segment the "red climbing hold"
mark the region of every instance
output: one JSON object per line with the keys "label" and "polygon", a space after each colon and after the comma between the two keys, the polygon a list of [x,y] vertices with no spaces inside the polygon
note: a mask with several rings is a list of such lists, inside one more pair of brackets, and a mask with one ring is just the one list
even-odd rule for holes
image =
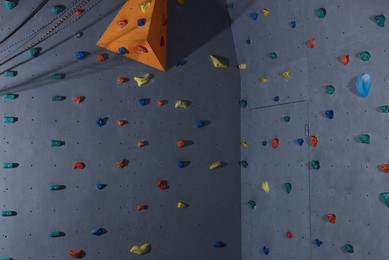
{"label": "red climbing hold", "polygon": [[336,216],[333,214],[328,214],[327,217],[329,221],[331,224],[335,224],[336,222]]}
{"label": "red climbing hold", "polygon": [[69,254],[74,258],[82,258],[84,255],[85,254],[83,250],[74,251],[70,250],[69,249]]}
{"label": "red climbing hold", "polygon": [[143,205],[139,204],[138,206],[137,204],[136,210],[140,211],[143,210],[147,210],[148,206],[147,205]]}
{"label": "red climbing hold", "polygon": [[185,145],[185,141],[184,140],[180,140],[177,142],[177,146],[180,148],[183,148]]}
{"label": "red climbing hold", "polygon": [[278,148],[279,144],[279,142],[278,138],[273,138],[271,142],[272,143],[272,147],[275,149]]}
{"label": "red climbing hold", "polygon": [[125,83],[127,80],[127,78],[123,77],[119,77],[119,79],[118,77],[116,81],[119,83]]}
{"label": "red climbing hold", "polygon": [[381,164],[381,167],[384,172],[387,173],[389,172],[389,164]]}
{"label": "red climbing hold", "polygon": [[81,17],[83,15],[84,11],[83,9],[77,9],[75,12],[76,16]]}
{"label": "red climbing hold", "polygon": [[147,142],[145,141],[139,141],[138,146],[140,148],[146,146]]}
{"label": "red climbing hold", "polygon": [[159,180],[158,183],[158,188],[162,190],[163,190],[167,189],[167,185],[166,181],[162,180]]}
{"label": "red climbing hold", "polygon": [[101,62],[105,61],[105,55],[103,54],[98,54],[97,56],[96,54],[96,59]]}
{"label": "red climbing hold", "polygon": [[134,51],[138,54],[143,54],[148,53],[147,47],[146,49],[144,46],[139,45],[135,45],[133,49],[134,49]]}
{"label": "red climbing hold", "polygon": [[316,136],[310,136],[310,142],[313,147],[316,147],[318,142],[318,140]]}
{"label": "red climbing hold", "polygon": [[117,167],[121,169],[122,168],[124,168],[126,164],[126,160],[124,159],[122,160],[121,161],[116,163]]}
{"label": "red climbing hold", "polygon": [[307,43],[309,48],[314,48],[315,46],[315,38],[313,38],[307,41],[309,42]]}
{"label": "red climbing hold", "polygon": [[287,238],[291,239],[292,237],[293,239],[293,235],[294,236],[292,232],[288,231],[286,233]]}
{"label": "red climbing hold", "polygon": [[165,105],[166,101],[167,100],[159,99],[157,102],[159,107],[163,107],[161,106]]}
{"label": "red climbing hold", "polygon": [[345,65],[347,65],[349,62],[349,55],[344,55],[342,56],[341,57],[341,63]]}
{"label": "red climbing hold", "polygon": [[74,98],[74,102],[78,104],[79,104],[83,101],[84,97],[82,96],[78,96]]}
{"label": "red climbing hold", "polygon": [[84,169],[85,168],[85,164],[82,162],[75,162],[73,168],[76,169]]}
{"label": "red climbing hold", "polygon": [[117,120],[117,122],[118,126],[122,126],[126,124],[127,121],[126,120],[122,120],[121,119]]}
{"label": "red climbing hold", "polygon": [[119,28],[120,29],[124,28],[128,23],[128,21],[126,20],[121,20],[117,22],[117,24]]}

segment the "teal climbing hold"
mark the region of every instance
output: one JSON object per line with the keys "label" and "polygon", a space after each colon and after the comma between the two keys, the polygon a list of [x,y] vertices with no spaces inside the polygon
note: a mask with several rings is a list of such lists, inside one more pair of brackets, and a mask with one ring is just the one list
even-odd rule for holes
{"label": "teal climbing hold", "polygon": [[248,204],[252,209],[256,209],[256,202],[254,200],[250,200],[249,199]]}
{"label": "teal climbing hold", "polygon": [[284,186],[287,193],[290,193],[292,189],[292,187],[291,183],[285,183]]}
{"label": "teal climbing hold", "polygon": [[383,201],[388,208],[389,206],[389,192],[383,192],[380,194]]}
{"label": "teal climbing hold", "polygon": [[52,96],[52,101],[61,101],[65,100],[65,97],[63,96]]}
{"label": "teal climbing hold", "polygon": [[32,48],[27,51],[28,56],[32,57],[34,58],[39,56],[40,52],[40,48]]}
{"label": "teal climbing hold", "polygon": [[359,139],[361,142],[362,143],[366,144],[370,144],[370,136],[367,134],[361,134],[360,136],[359,134]]}
{"label": "teal climbing hold", "polygon": [[360,57],[362,61],[369,61],[371,57],[370,53],[366,51],[360,53]]}
{"label": "teal climbing hold", "polygon": [[319,8],[315,10],[315,15],[319,18],[324,18],[326,15],[326,9],[324,8]]}
{"label": "teal climbing hold", "polygon": [[5,169],[9,169],[14,168],[15,164],[14,166],[14,163],[2,163],[2,168]]}
{"label": "teal climbing hold", "polygon": [[368,96],[371,84],[371,78],[369,74],[363,73],[365,74],[360,75],[357,80],[356,85],[356,89],[358,93],[359,93],[361,97],[366,97]]}
{"label": "teal climbing hold", "polygon": [[0,260],[12,260],[12,258],[11,258],[5,257],[7,258],[0,258]]}
{"label": "teal climbing hold", "polygon": [[381,14],[382,15],[376,15],[375,18],[376,23],[381,27],[384,27],[385,25],[386,18],[385,16]]}
{"label": "teal climbing hold", "polygon": [[284,116],[283,119],[284,122],[289,122],[291,120],[290,116]]}
{"label": "teal climbing hold", "polygon": [[51,146],[54,147],[59,147],[63,145],[63,142],[59,140],[51,140]]}
{"label": "teal climbing hold", "polygon": [[245,100],[240,100],[240,102],[239,102],[241,107],[244,108],[246,108],[248,104],[249,103]]}
{"label": "teal climbing hold", "polygon": [[316,170],[320,169],[320,164],[318,160],[313,160],[312,162],[311,160],[311,165],[312,169]]}
{"label": "teal climbing hold", "polygon": [[383,105],[379,107],[380,111],[383,113],[389,113],[389,106],[387,105]]}
{"label": "teal climbing hold", "polygon": [[14,117],[4,116],[3,121],[3,122],[8,124],[9,123],[15,123],[17,119]]}
{"label": "teal climbing hold", "polygon": [[4,4],[8,11],[9,10],[10,10],[14,8],[15,6],[16,8],[17,2],[18,1],[12,0],[6,0],[8,1],[4,1]]}
{"label": "teal climbing hold", "polygon": [[4,100],[15,100],[17,97],[17,95],[15,94],[5,94],[3,97]]}
{"label": "teal climbing hold", "polygon": [[57,231],[54,231],[49,233],[49,237],[60,237],[61,236],[61,232]]}
{"label": "teal climbing hold", "polygon": [[335,91],[335,89],[333,85],[327,85],[326,88],[326,93],[330,95],[332,95]]}
{"label": "teal climbing hold", "polygon": [[65,186],[61,185],[51,185],[50,188],[50,190],[55,191],[62,190],[66,187]]}
{"label": "teal climbing hold", "polygon": [[15,77],[17,74],[17,72],[15,71],[5,71],[4,74],[5,77]]}
{"label": "teal climbing hold", "polygon": [[7,211],[2,211],[2,216],[6,216],[4,217],[9,216],[13,216],[14,214],[14,212],[10,210],[5,210]]}
{"label": "teal climbing hold", "polygon": [[51,10],[54,14],[58,14],[64,11],[65,10],[65,6],[61,5],[55,5],[57,6],[53,6],[51,9]]}
{"label": "teal climbing hold", "polygon": [[346,244],[343,246],[347,253],[348,253],[352,254],[354,251],[353,246],[349,244]]}
{"label": "teal climbing hold", "polygon": [[56,80],[60,80],[64,78],[65,78],[65,74],[52,74],[51,77],[51,79]]}
{"label": "teal climbing hold", "polygon": [[273,52],[269,54],[269,57],[272,59],[277,59],[277,54],[274,52]]}
{"label": "teal climbing hold", "polygon": [[239,162],[240,166],[244,168],[247,168],[248,166],[248,162],[245,160],[243,160]]}

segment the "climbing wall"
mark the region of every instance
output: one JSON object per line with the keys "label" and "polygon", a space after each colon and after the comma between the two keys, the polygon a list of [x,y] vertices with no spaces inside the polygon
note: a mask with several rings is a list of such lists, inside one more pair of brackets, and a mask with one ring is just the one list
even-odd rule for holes
{"label": "climbing wall", "polygon": [[[3,214],[0,229],[0,259],[71,259],[79,253],[86,259],[138,259],[130,250],[133,246],[152,245],[143,259],[240,259],[241,241],[239,144],[240,128],[239,87],[240,81],[230,24],[230,19],[224,1],[214,1],[206,5],[199,1],[169,1],[169,19],[167,41],[168,71],[162,72],[96,46],[98,40],[126,1],[96,0],[89,2],[72,15],[55,28],[55,25],[69,9],[59,12],[59,18],[51,23],[58,8],[73,6],[86,1],[50,1],[24,26],[0,46],[1,92],[0,110],[7,121],[3,123],[0,133],[0,162],[7,168],[1,168],[0,203]],[[11,11],[0,3],[0,38],[5,37],[43,1],[21,1]],[[225,57],[230,65],[227,69],[214,68],[209,53]],[[24,51],[30,42],[38,41],[49,29],[54,31],[46,40],[33,47],[40,53]],[[149,73],[152,77],[148,83],[139,88],[133,77],[143,77]],[[219,160],[220,167],[210,171],[210,166]],[[134,253],[144,253],[140,249],[135,248]]]}
{"label": "climbing wall", "polygon": [[[246,69],[241,71],[241,93],[242,187],[242,259],[385,259],[389,257],[385,242],[389,225],[388,211],[385,193],[389,189],[386,171],[388,161],[386,125],[387,121],[388,85],[387,81],[389,60],[387,26],[383,22],[383,16],[388,13],[388,1],[308,1],[302,0],[280,1],[227,1],[239,63],[246,64]],[[279,139],[278,148],[273,148],[272,141],[275,137]],[[292,188],[289,194],[286,187]]]}

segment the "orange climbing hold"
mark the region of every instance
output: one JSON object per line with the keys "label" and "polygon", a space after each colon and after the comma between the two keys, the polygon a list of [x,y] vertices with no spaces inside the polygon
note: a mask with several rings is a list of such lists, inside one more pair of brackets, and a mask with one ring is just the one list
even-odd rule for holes
{"label": "orange climbing hold", "polygon": [[82,162],[75,162],[73,168],[76,169],[84,169],[85,168],[85,164]]}
{"label": "orange climbing hold", "polygon": [[316,136],[310,136],[310,142],[313,147],[316,147],[318,142],[318,140]]}
{"label": "orange climbing hold", "polygon": [[185,141],[183,140],[179,140],[177,143],[177,147],[182,148],[185,146]]}
{"label": "orange climbing hold", "polygon": [[349,55],[344,55],[342,56],[341,57],[341,63],[345,65],[347,65],[349,62]]}
{"label": "orange climbing hold", "polygon": [[74,102],[78,104],[79,104],[83,101],[84,97],[82,96],[78,96],[74,98]]}
{"label": "orange climbing hold", "polygon": [[146,205],[142,205],[140,204],[136,206],[136,210],[140,211],[143,210],[147,210],[148,206]]}
{"label": "orange climbing hold", "polygon": [[328,214],[327,217],[329,221],[331,224],[335,224],[336,222],[336,216],[333,214]]}
{"label": "orange climbing hold", "polygon": [[96,54],[96,59],[101,62],[105,61],[105,55],[103,54],[98,54],[97,56]]}
{"label": "orange climbing hold", "polygon": [[126,165],[126,160],[125,159],[121,160],[121,161],[116,163],[117,167],[120,169],[124,168]]}
{"label": "orange climbing hold", "polygon": [[80,258],[84,257],[85,254],[83,250],[74,251],[70,250],[69,251],[70,256],[72,256],[74,258]]}
{"label": "orange climbing hold", "polygon": [[315,46],[315,38],[313,38],[307,41],[309,42],[307,43],[309,48],[314,48]]}
{"label": "orange climbing hold", "polygon": [[81,17],[84,13],[85,11],[82,9],[77,9],[75,12],[76,16]]}
{"label": "orange climbing hold", "polygon": [[278,148],[279,144],[279,142],[278,138],[273,138],[271,142],[272,146],[274,149]]}
{"label": "orange climbing hold", "polygon": [[167,182],[163,180],[159,180],[158,183],[158,188],[162,190],[168,189],[167,188]]}
{"label": "orange climbing hold", "polygon": [[389,164],[381,164],[381,169],[382,167],[383,172],[388,173],[389,173]]}
{"label": "orange climbing hold", "polygon": [[117,120],[117,122],[118,126],[122,126],[126,124],[127,121],[126,120],[122,120],[121,119]]}
{"label": "orange climbing hold", "polygon": [[148,141],[141,140],[143,141],[139,141],[138,146],[140,148],[146,146],[147,142]]}
{"label": "orange climbing hold", "polygon": [[287,238],[291,239],[292,237],[293,239],[293,235],[294,236],[292,232],[288,231],[286,233]]}

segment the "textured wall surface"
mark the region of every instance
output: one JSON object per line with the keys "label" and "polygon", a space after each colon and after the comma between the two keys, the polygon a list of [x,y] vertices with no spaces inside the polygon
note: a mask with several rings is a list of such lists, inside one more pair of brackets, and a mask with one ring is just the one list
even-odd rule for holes
{"label": "textured wall surface", "polygon": [[[379,193],[388,191],[388,176],[380,169],[380,165],[388,160],[386,125],[388,119],[386,114],[379,112],[378,107],[388,102],[388,72],[389,58],[387,27],[379,27],[374,19],[374,15],[387,14],[389,6],[387,1],[317,1],[292,0],[288,1],[228,1],[234,5],[230,12],[239,63],[247,63],[247,69],[241,71],[242,99],[248,100],[248,107],[242,110],[242,140],[249,142],[247,149],[242,148],[242,158],[249,162],[248,169],[242,169],[242,247],[244,259],[385,259],[389,257],[385,241],[389,226],[388,209],[379,198]],[[369,73],[372,78],[372,86],[368,98],[361,98],[355,89],[356,78],[363,73]],[[364,144],[359,141],[359,134],[370,134],[372,144]],[[315,14],[317,8],[326,8],[327,14],[325,18],[319,19]],[[359,55],[363,50],[371,53],[371,61],[362,61]],[[270,193],[266,193],[258,187],[266,179],[270,185]],[[280,139],[279,149],[274,150],[270,145],[270,140],[275,137]],[[308,135],[315,135],[318,139],[318,144],[315,148],[309,144]],[[321,168],[314,171],[310,166],[310,160],[319,160]],[[287,181],[294,187],[288,195],[281,187]],[[333,95],[326,94],[325,85],[332,85],[336,88]],[[350,63],[344,66],[340,61],[341,55],[349,55]],[[246,204],[249,199],[257,201],[257,207],[254,211]],[[353,246],[354,254],[347,253],[342,246],[347,243]],[[336,214],[337,221],[334,225],[328,221],[327,214]],[[330,120],[325,115],[324,110],[334,110],[334,119]],[[307,41],[314,37],[317,43],[313,49],[308,47]],[[286,80],[281,74],[288,69],[292,76]],[[272,60],[267,56],[272,52],[276,52],[279,58]],[[296,138],[304,138],[304,144],[300,147],[296,142]],[[288,239],[285,234],[288,230],[294,233],[294,238]],[[249,17],[253,13],[259,13],[259,18],[255,21]],[[262,249],[265,245],[271,250],[266,257]],[[291,118],[289,123],[283,122],[282,118],[288,114]],[[324,243],[318,248],[314,242],[317,238]],[[266,85],[259,82],[262,77],[268,77]],[[262,8],[271,12],[267,17],[263,15]],[[267,147],[262,146],[262,140],[267,140]],[[292,28],[291,21],[296,21],[296,27]],[[279,102],[274,101],[274,96],[279,96]],[[247,38],[251,40],[251,45],[246,43]]]}
{"label": "textured wall surface", "polygon": [[[100,48],[94,45],[125,1],[104,0],[79,19],[38,46],[43,49],[39,57],[31,59],[25,53],[1,66],[1,71],[10,70],[17,71],[17,77],[0,77],[1,94],[12,93],[20,95],[15,101],[0,101],[1,115],[18,117],[15,124],[3,124],[0,134],[0,161],[18,163],[16,169],[1,169],[0,196],[1,210],[15,210],[16,216],[2,218],[0,229],[0,257],[10,257],[15,260],[28,259],[69,259],[68,250],[83,249],[86,253],[85,259],[134,259],[139,257],[128,252],[132,246],[150,242],[152,249],[143,259],[239,259],[241,254],[240,183],[239,152],[240,119],[238,102],[240,81],[228,14],[224,1],[213,1],[205,6],[199,1],[189,1],[182,7],[174,1],[169,2],[168,52],[170,71],[163,73]],[[20,50],[18,44],[5,51],[1,50],[29,34],[54,17],[49,8],[57,4],[68,5],[71,1],[50,1],[26,26],[0,46],[0,63]],[[41,1],[19,1],[18,6],[10,11],[0,4],[1,38],[16,27]],[[210,52],[226,57],[231,65],[229,69],[219,71],[213,67],[209,56]],[[155,76],[148,85],[138,88],[132,78],[150,72]],[[177,99],[187,100],[191,105],[185,110],[173,109]],[[212,162],[222,160],[226,166],[214,171],[208,170]],[[169,189],[162,192],[156,185],[159,179],[168,181]],[[98,237],[91,235],[91,230],[100,227],[106,229],[107,233]],[[77,51],[89,52],[88,58],[78,61],[73,54]],[[65,237],[49,238],[49,231],[64,231]],[[67,75],[63,80],[56,81],[49,78],[54,72]],[[73,170],[74,161],[82,161],[87,166],[82,170]],[[63,140],[66,144],[61,147],[51,147],[51,139]],[[106,125],[100,128],[94,123],[99,116],[107,119]],[[49,191],[51,184],[65,185],[66,189],[59,191]],[[103,62],[96,61],[95,54],[106,53],[109,58]],[[209,123],[203,128],[195,128],[195,120],[205,120]],[[123,159],[128,160],[128,166],[119,170],[115,164]],[[182,149],[177,148],[176,142],[181,139],[186,140],[188,145]],[[188,61],[183,67],[173,67],[176,59]],[[63,102],[52,102],[51,96],[67,96]],[[213,247],[214,241],[223,241],[227,246],[219,249]],[[128,124],[119,128],[116,122],[119,118],[128,120]],[[138,105],[139,98],[146,98],[149,102],[144,108]],[[86,96],[80,105],[72,101],[75,96]],[[116,84],[117,77],[126,77],[130,80],[123,84]],[[148,210],[135,211],[138,204],[148,204]],[[163,107],[157,106],[157,99],[165,99],[169,102]],[[186,167],[180,170],[176,165],[178,160],[186,161]],[[137,147],[139,140],[147,140],[149,145],[142,148]],[[177,209],[178,201],[189,204],[189,208]],[[95,183],[108,184],[104,190],[96,190]],[[80,39],[74,35],[81,30],[84,34]],[[95,0],[83,8],[88,9]],[[47,31],[49,27],[41,31],[39,35]]]}

